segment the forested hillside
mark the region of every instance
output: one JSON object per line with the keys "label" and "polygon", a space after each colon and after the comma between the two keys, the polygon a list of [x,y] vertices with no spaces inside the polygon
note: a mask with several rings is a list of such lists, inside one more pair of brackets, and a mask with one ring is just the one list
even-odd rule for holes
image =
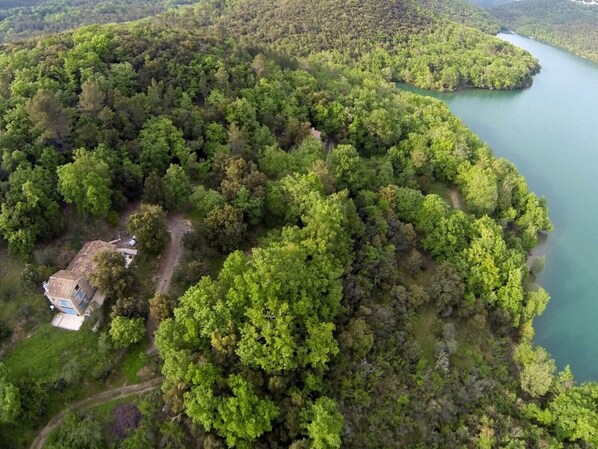
{"label": "forested hillside", "polygon": [[46,35],[69,29],[73,29],[86,24],[120,22],[136,20],[141,18],[155,15],[175,6],[194,3],[195,0],[92,0],[3,0],[0,4],[0,43],[17,39],[40,35]]}
{"label": "forested hillside", "polygon": [[[76,398],[90,395],[85,388],[110,389],[122,364],[127,381],[153,369],[163,374],[162,394],[102,405],[92,410],[69,414],[50,437],[46,448],[253,448],[506,447],[589,447],[598,444],[597,386],[576,385],[568,368],[559,374],[546,351],[532,346],[532,320],[544,310],[549,296],[532,281],[542,264],[525,264],[539,236],[551,230],[545,202],[532,193],[512,163],[498,158],[439,101],[399,91],[389,79],[409,67],[402,52],[429,49],[444,55],[437,70],[472,70],[496,63],[495,82],[509,83],[514,63],[522,58],[535,67],[530,57],[475,30],[387,2],[287,2],[248,2],[204,5],[131,24],[94,26],[42,39],[5,44],[0,55],[0,227],[5,261],[23,261],[18,279],[1,279],[0,312],[27,315],[15,286],[28,281],[32,289],[61,265],[46,254],[68,231],[75,246],[82,231],[104,221],[114,225],[131,202],[146,203],[128,221],[139,241],[140,263],[131,273],[106,257],[91,278],[107,292],[104,328],[96,334],[88,330],[76,344],[59,341],[42,326],[6,348],[0,363],[0,447],[27,448],[33,431]],[[194,227],[185,238],[185,254],[169,295],[150,293],[154,266],[166,242],[165,211],[187,214]],[[159,360],[139,346],[146,320],[160,325],[155,337]],[[1,337],[19,333],[12,320],[0,321]],[[337,26],[325,29],[326,7],[336,15]],[[305,20],[283,15],[291,8]],[[75,356],[61,363],[68,350]]]}
{"label": "forested hillside", "polygon": [[[246,0],[226,11],[213,25],[218,32],[234,36],[250,46],[262,45],[288,55],[304,55],[321,51],[331,51],[330,57],[344,64],[357,64],[367,70],[382,71],[390,80],[410,83],[423,88],[442,90],[452,90],[464,87],[510,89],[530,86],[533,75],[540,69],[537,61],[526,52],[478,30],[447,20],[444,15],[464,17],[471,12],[464,21],[488,30],[495,26],[475,7],[457,1],[445,3],[430,1],[420,3],[403,0],[396,1],[370,0],[365,2],[332,0],[326,2],[289,0]],[[196,17],[182,11],[179,16],[189,26],[206,23],[204,7]]]}
{"label": "forested hillside", "polygon": [[500,23],[486,11],[474,5],[468,0],[451,0],[447,1],[439,0],[419,0],[418,3],[442,17],[455,21],[470,27],[477,28],[483,31],[492,34],[496,34],[500,29]]}
{"label": "forested hillside", "polygon": [[493,15],[511,29],[534,38],[562,48],[592,60],[598,61],[598,29],[596,25],[598,21],[598,5],[587,5],[569,0],[526,0],[518,2],[514,2],[491,11]]}
{"label": "forested hillside", "polygon": [[486,8],[493,8],[517,1],[518,0],[471,0],[471,3]]}

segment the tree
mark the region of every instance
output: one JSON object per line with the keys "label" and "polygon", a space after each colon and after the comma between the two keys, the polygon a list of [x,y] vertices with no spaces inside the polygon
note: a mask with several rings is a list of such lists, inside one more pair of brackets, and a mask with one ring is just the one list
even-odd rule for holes
{"label": "tree", "polygon": [[439,311],[443,316],[449,316],[453,313],[453,309],[460,304],[463,299],[465,290],[463,281],[456,268],[452,265],[448,263],[443,263],[435,269],[430,283],[429,292],[430,298],[435,301]]}
{"label": "tree", "polygon": [[155,255],[160,254],[163,250],[169,238],[166,220],[166,214],[160,206],[152,204],[143,204],[139,212],[130,216],[127,227],[130,233],[134,235],[138,242],[140,249],[146,251],[150,254]]}
{"label": "tree", "polygon": [[182,132],[174,126],[171,120],[164,116],[150,118],[144,125],[139,135],[141,145],[140,162],[144,172],[147,175],[154,172],[161,176],[165,173],[170,163],[186,164],[189,156],[189,151],[186,147]]}
{"label": "tree", "polygon": [[544,289],[540,288],[535,291],[531,291],[527,293],[527,300],[523,310],[523,317],[524,321],[531,321],[536,317],[541,315],[544,311],[550,299],[550,297]]}
{"label": "tree", "polygon": [[156,172],[152,172],[146,179],[144,185],[143,194],[143,198],[144,202],[157,205],[164,206],[165,204],[165,192],[163,180]]}
{"label": "tree", "polygon": [[39,166],[34,168],[19,168],[10,174],[7,191],[0,207],[0,231],[8,242],[10,252],[26,259],[31,255],[35,243],[41,240],[48,240],[58,235],[64,227],[64,223],[58,203],[58,196],[56,192],[56,182],[51,172]]}
{"label": "tree", "polygon": [[121,403],[112,409],[112,421],[110,427],[111,433],[115,435],[120,439],[123,439],[132,433],[140,425],[142,418],[142,414],[139,409],[135,404],[127,403]]}
{"label": "tree", "polygon": [[149,301],[150,312],[151,316],[159,322],[161,322],[172,316],[172,307],[171,302],[167,295],[157,292]]}
{"label": "tree", "polygon": [[225,199],[217,190],[207,189],[200,185],[194,188],[191,197],[191,202],[195,211],[202,217],[204,217],[214,209],[223,205],[224,205]]}
{"label": "tree", "polygon": [[203,222],[208,240],[211,244],[217,247],[224,252],[229,252],[239,247],[244,238],[247,227],[243,220],[243,215],[242,211],[228,204],[221,207],[214,209],[207,214]]}
{"label": "tree", "polygon": [[68,411],[65,416],[63,421],[57,432],[51,434],[48,440],[48,449],[60,449],[64,448],[75,449],[101,449],[104,447],[102,433],[102,427],[99,421],[89,414],[83,415]]}
{"label": "tree", "polygon": [[550,358],[549,354],[542,348],[537,348],[532,351],[531,358],[523,361],[523,367],[520,373],[520,378],[521,388],[532,397],[536,398],[544,396],[548,391],[553,383],[556,367],[554,360]]}
{"label": "tree", "polygon": [[326,162],[337,182],[337,185],[341,188],[348,188],[356,191],[365,186],[368,180],[364,171],[364,165],[357,150],[353,145],[338,145],[334,150],[329,153]]}
{"label": "tree", "polygon": [[102,251],[94,257],[94,262],[95,266],[89,277],[91,285],[103,292],[108,297],[114,300],[126,297],[131,291],[134,281],[134,275],[125,265],[125,259],[121,253],[114,251]]}
{"label": "tree", "polygon": [[120,349],[126,348],[133,344],[142,340],[146,331],[143,318],[128,318],[120,316],[116,316],[112,321],[109,332],[115,348]]}
{"label": "tree", "polygon": [[30,118],[37,130],[41,133],[40,138],[44,141],[54,142],[60,145],[64,143],[69,133],[68,119],[63,109],[62,105],[53,91],[45,90],[39,90],[34,97],[27,102],[26,108]]}
{"label": "tree", "polygon": [[328,397],[322,397],[317,399],[311,407],[308,413],[307,432],[312,441],[311,447],[314,449],[337,449],[341,447],[341,433],[343,422],[343,417],[339,410],[336,402]]}
{"label": "tree", "polygon": [[182,208],[188,203],[191,190],[189,179],[183,168],[179,165],[171,164],[163,178],[163,182],[165,198],[165,205],[167,209],[173,210]]}
{"label": "tree", "polygon": [[21,410],[20,390],[12,383],[8,380],[8,373],[3,363],[0,362],[0,424],[5,423],[9,423],[15,421]]}
{"label": "tree", "polygon": [[96,80],[89,79],[83,83],[81,87],[81,92],[79,96],[79,106],[82,111],[96,117],[104,107],[104,103],[106,96],[100,85]]}
{"label": "tree", "polygon": [[474,165],[467,171],[461,174],[458,178],[463,190],[464,196],[468,206],[471,211],[479,215],[490,214],[494,212],[497,206],[498,200],[498,189],[496,176],[493,171],[484,168],[478,165]]}
{"label": "tree", "polygon": [[67,203],[74,203],[78,211],[85,217],[89,214],[100,216],[106,216],[111,207],[111,175],[109,166],[106,162],[102,161],[93,154],[84,149],[79,149],[74,152],[74,162],[58,167],[58,189]]}

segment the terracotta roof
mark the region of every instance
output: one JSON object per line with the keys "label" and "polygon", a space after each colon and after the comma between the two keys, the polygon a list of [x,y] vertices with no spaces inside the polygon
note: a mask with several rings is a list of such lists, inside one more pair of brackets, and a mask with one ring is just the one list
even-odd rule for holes
{"label": "terracotta roof", "polygon": [[313,126],[310,131],[311,135],[315,138],[321,140],[321,135],[322,133],[314,128]]}
{"label": "terracotta roof", "polygon": [[116,250],[116,246],[104,241],[97,240],[95,241],[87,242],[76,255],[69,265],[66,270],[61,270],[50,277],[47,286],[47,292],[48,296],[59,298],[71,298],[73,290],[81,278],[88,277],[95,267],[94,258],[97,254],[106,251],[112,251]]}
{"label": "terracotta roof", "polygon": [[81,274],[71,271],[65,270],[61,270],[50,277],[47,286],[47,292],[49,296],[57,298],[70,298],[72,292],[79,280],[83,277]]}
{"label": "terracotta roof", "polygon": [[86,276],[94,270],[95,266],[93,259],[98,254],[105,251],[116,251],[116,246],[110,243],[103,241],[97,240],[95,241],[87,242],[76,255],[67,268],[67,270]]}

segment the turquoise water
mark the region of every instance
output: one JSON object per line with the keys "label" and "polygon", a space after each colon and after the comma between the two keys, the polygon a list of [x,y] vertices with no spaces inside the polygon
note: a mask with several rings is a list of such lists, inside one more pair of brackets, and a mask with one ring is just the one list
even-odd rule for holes
{"label": "turquoise water", "polygon": [[539,250],[546,255],[546,266],[538,280],[550,294],[552,299],[545,313],[535,321],[536,335],[534,341],[549,350],[560,369],[570,363],[577,381],[598,380],[598,66],[569,53],[524,37],[512,34],[501,34],[500,37],[531,52],[540,62],[542,69],[531,88],[517,92],[467,91],[451,94],[432,94],[446,102],[452,111],[458,116],[479,136],[490,145],[496,155],[510,159],[526,177],[530,188],[539,195],[547,198],[555,230]]}

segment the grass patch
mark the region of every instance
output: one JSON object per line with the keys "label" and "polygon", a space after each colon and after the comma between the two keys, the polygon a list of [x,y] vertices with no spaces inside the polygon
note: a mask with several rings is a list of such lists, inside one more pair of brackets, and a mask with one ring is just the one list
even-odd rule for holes
{"label": "grass patch", "polygon": [[40,322],[48,321],[50,317],[49,304],[44,299],[41,292],[37,292],[32,286],[26,285],[21,276],[25,265],[19,260],[7,254],[5,250],[0,250],[0,280],[0,320],[8,326],[13,333],[13,340],[17,340],[23,337]]}
{"label": "grass patch", "polygon": [[48,324],[42,324],[32,336],[19,342],[3,361],[14,379],[25,377],[32,380],[41,380],[47,382],[52,382],[61,378],[64,373],[65,366],[73,360],[77,360],[83,372],[94,363],[95,354],[97,350],[97,336],[85,324],[80,331],[70,331],[56,328]]}
{"label": "grass patch", "polygon": [[423,358],[429,363],[433,365],[435,362],[435,352],[434,350],[437,340],[434,334],[434,327],[436,320],[436,310],[432,307],[430,307],[422,310],[413,322],[413,330],[414,336],[421,349]]}
{"label": "grass patch", "polygon": [[135,384],[142,381],[138,375],[139,371],[149,363],[149,356],[146,355],[146,351],[150,345],[150,340],[146,337],[143,341],[131,346],[120,360],[118,369],[112,376],[114,382],[125,384]]}

